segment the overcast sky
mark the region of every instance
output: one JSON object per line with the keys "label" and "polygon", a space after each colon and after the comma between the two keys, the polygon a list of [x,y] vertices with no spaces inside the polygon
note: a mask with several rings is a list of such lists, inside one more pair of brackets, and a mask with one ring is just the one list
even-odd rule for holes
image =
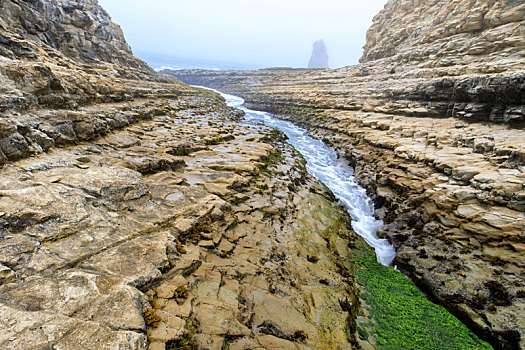
{"label": "overcast sky", "polygon": [[100,4],[109,12],[115,22],[122,26],[127,40],[135,51],[192,58],[210,59],[251,64],[262,66],[277,66],[306,67],[311,53],[313,41],[324,39],[327,44],[331,68],[357,64],[362,53],[366,32],[372,22],[372,17],[383,8],[387,0],[198,0],[99,0]]}

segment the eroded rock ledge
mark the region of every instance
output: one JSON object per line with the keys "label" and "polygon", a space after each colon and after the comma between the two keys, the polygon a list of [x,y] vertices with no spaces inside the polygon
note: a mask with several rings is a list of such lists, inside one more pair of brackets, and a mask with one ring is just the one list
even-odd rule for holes
{"label": "eroded rock ledge", "polygon": [[250,72],[227,72],[189,71],[169,72],[187,83],[206,86],[244,97],[248,107],[271,112],[305,126],[312,134],[333,146],[355,166],[357,179],[376,200],[379,215],[387,224],[383,235],[391,240],[398,250],[397,265],[434,299],[445,306],[496,347],[513,349],[525,347],[524,319],[525,273],[525,176],[524,85],[524,5],[514,1],[458,1],[452,2],[403,0],[388,2],[369,31],[362,64],[334,70],[268,69]]}
{"label": "eroded rock ledge", "polygon": [[[524,273],[525,269],[524,250],[525,199],[524,195],[524,131],[500,125],[469,124],[454,118],[436,119],[411,117],[317,107],[313,108],[305,107],[301,99],[294,103],[293,96],[302,94],[300,88],[288,85],[287,100],[283,101],[274,95],[274,87],[261,85],[251,90],[232,85],[227,74],[222,81],[215,73],[210,73],[215,81],[211,86],[227,92],[244,96],[250,108],[272,112],[306,127],[312,135],[335,147],[341,155],[349,159],[356,170],[357,179],[375,199],[379,217],[385,221],[386,227],[382,234],[394,243],[398,252],[396,264],[432,297],[462,319],[480,335],[498,347],[517,348],[523,341]],[[203,73],[196,76],[202,80]]]}
{"label": "eroded rock ledge", "polygon": [[[222,101],[196,95],[175,99],[159,99],[163,113],[86,143],[52,150],[33,158],[19,161],[3,168],[0,189],[0,267],[1,347],[7,349],[42,347],[158,349],[197,341],[205,348],[320,348],[328,344],[332,348],[351,348],[356,341],[353,320],[358,306],[348,246],[360,240],[349,228],[349,218],[333,199],[328,191],[308,175],[300,158],[274,131],[239,124],[239,112],[226,107]],[[113,107],[132,107],[134,102]]]}
{"label": "eroded rock ledge", "polygon": [[81,1],[42,0],[38,1],[0,0],[0,287],[0,348],[5,349],[57,348],[72,349],[170,349],[182,347],[211,349],[280,348],[351,348],[358,344],[354,320],[358,305],[353,261],[348,259],[351,245],[366,245],[349,227],[349,217],[335,202],[329,191],[308,175],[300,158],[275,131],[242,124],[240,111],[228,108],[217,94],[188,87],[170,77],[157,74],[143,62],[134,57],[119,28],[95,0]]}
{"label": "eroded rock ledge", "polygon": [[[68,145],[96,138],[160,112],[150,97],[185,93],[189,90],[173,79],[157,74],[145,63],[134,57],[124,38],[121,30],[95,0],[83,1],[29,1],[8,0],[0,2],[0,165],[44,152],[56,146]],[[147,103],[137,101],[128,107],[129,111],[108,107],[89,107],[94,103],[119,103],[147,98]]]}

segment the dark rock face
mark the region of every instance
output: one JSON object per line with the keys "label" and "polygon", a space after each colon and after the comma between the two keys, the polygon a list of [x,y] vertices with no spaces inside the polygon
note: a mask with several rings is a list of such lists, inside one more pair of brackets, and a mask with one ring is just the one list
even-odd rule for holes
{"label": "dark rock face", "polygon": [[311,57],[307,68],[329,68],[329,58],[326,45],[324,40],[319,40],[314,43]]}

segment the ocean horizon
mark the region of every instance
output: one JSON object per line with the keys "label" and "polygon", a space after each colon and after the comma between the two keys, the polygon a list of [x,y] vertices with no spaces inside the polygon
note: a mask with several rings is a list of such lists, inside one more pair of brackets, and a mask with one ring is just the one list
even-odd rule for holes
{"label": "ocean horizon", "polygon": [[143,52],[137,51],[135,55],[146,62],[156,71],[160,71],[168,69],[173,70],[200,69],[221,71],[230,70],[255,70],[265,68],[264,66],[236,62],[232,62],[217,60],[183,57]]}

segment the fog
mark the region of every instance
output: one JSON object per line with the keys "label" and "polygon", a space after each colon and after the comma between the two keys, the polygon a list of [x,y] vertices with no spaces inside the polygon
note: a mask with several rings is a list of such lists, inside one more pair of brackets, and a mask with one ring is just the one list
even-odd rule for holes
{"label": "fog", "polygon": [[122,26],[127,40],[139,57],[152,54],[243,63],[260,67],[284,66],[293,67],[306,67],[311,53],[313,42],[319,39],[325,39],[330,59],[330,67],[334,68],[358,63],[366,37],[366,31],[372,23],[372,19],[383,7],[387,0],[327,0],[321,1],[275,0],[108,0],[99,0],[100,4],[109,12],[115,22]]}

